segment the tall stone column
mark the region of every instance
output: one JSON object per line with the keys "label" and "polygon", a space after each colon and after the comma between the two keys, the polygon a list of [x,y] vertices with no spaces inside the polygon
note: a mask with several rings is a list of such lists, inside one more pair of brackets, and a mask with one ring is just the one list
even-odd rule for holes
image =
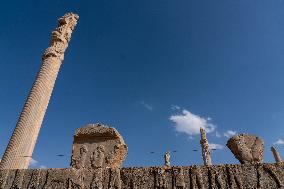
{"label": "tall stone column", "polygon": [[58,20],[58,26],[52,33],[50,45],[45,51],[42,57],[42,65],[30,92],[19,118],[19,119],[12,135],[8,145],[0,163],[0,169],[27,169],[35,146],[43,119],[48,105],[59,70],[64,58],[64,53],[68,46],[69,40],[70,42],[72,32],[77,24],[78,15],[71,13],[67,13]]}
{"label": "tall stone column", "polygon": [[211,156],[210,150],[209,147],[208,141],[206,137],[206,133],[204,129],[202,128],[200,128],[201,139],[200,142],[202,150],[202,154],[204,163],[204,165],[212,165]]}

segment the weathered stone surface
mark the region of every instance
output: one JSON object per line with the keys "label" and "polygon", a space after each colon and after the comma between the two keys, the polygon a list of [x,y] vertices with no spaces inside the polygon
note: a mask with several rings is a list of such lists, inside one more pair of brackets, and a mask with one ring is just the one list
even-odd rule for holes
{"label": "weathered stone surface", "polygon": [[263,161],[263,157],[264,145],[263,141],[259,137],[252,135],[244,134],[240,134],[234,136],[228,140],[227,145],[228,147],[239,161],[243,164],[260,163]]}
{"label": "weathered stone surface", "polygon": [[23,170],[0,170],[0,188],[3,189],[17,188],[28,189],[61,189],[65,188],[70,189],[147,189],[151,188],[156,189],[257,189],[275,189],[284,187],[284,163],[276,163],[274,164],[260,164],[205,166],[176,167],[174,166],[169,168],[163,167],[133,168],[123,168],[77,169],[72,168],[68,169]]}
{"label": "weathered stone surface", "polygon": [[127,146],[121,136],[115,128],[105,126],[101,124],[90,124],[85,127],[77,129],[75,133],[72,152],[71,165],[74,168],[79,169],[83,168],[90,169],[107,168],[107,167],[115,169],[120,167],[125,159],[127,154]]}

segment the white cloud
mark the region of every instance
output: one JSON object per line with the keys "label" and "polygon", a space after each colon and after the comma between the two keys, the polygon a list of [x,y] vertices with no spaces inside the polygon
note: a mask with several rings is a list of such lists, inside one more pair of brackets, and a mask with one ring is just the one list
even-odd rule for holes
{"label": "white cloud", "polygon": [[180,107],[176,105],[172,105],[171,108],[173,110],[180,110],[181,108]]}
{"label": "white cloud", "polygon": [[47,167],[43,165],[39,166],[40,169],[47,169]]}
{"label": "white cloud", "polygon": [[43,165],[40,165],[38,161],[32,158],[31,157],[29,164],[29,168],[35,169],[39,169],[37,168],[42,169],[46,169],[47,167]]}
{"label": "white cloud", "polygon": [[209,118],[204,118],[200,116],[194,114],[189,111],[184,109],[181,114],[177,115],[171,115],[169,119],[176,124],[174,125],[177,132],[185,133],[191,136],[191,135],[195,135],[200,134],[200,128],[204,128],[207,133],[213,132],[215,130],[216,126],[209,122],[212,120]]}
{"label": "white cloud", "polygon": [[217,131],[216,130],[215,135],[217,138],[221,138],[221,134]]}
{"label": "white cloud", "polygon": [[209,143],[209,149],[212,150],[212,149],[221,150],[225,147],[224,146],[220,144]]}
{"label": "white cloud", "polygon": [[188,136],[188,140],[194,140],[194,137],[190,136]]}
{"label": "white cloud", "polygon": [[35,167],[38,163],[38,161],[37,161],[32,158],[31,157],[29,164],[30,167]]}
{"label": "white cloud", "polygon": [[277,141],[272,144],[277,145],[283,145],[284,143],[284,141],[282,139],[278,139]]}
{"label": "white cloud", "polygon": [[143,107],[150,111],[153,111],[154,107],[153,109],[153,106],[143,101],[140,102]]}
{"label": "white cloud", "polygon": [[237,132],[235,131],[229,130],[225,132],[224,131],[224,136],[228,138],[229,138],[237,134]]}

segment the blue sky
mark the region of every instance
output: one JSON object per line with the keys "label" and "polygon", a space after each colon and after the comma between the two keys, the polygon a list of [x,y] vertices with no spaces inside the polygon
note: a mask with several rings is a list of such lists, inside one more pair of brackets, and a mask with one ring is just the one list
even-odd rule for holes
{"label": "blue sky", "polygon": [[[37,161],[36,166],[55,167],[69,167],[72,142],[75,129],[89,123],[101,122],[117,128],[124,138],[129,147],[129,153],[124,166],[142,166],[163,165],[163,152],[177,150],[172,156],[172,165],[183,165],[202,164],[201,153],[191,150],[200,149],[199,136],[196,132],[196,127],[203,126],[207,128],[209,142],[222,149],[213,152],[212,159],[215,164],[228,163],[238,163],[225,145],[229,135],[235,133],[249,133],[259,135],[265,142],[265,162],[273,162],[270,146],[278,140],[278,150],[283,153],[284,128],[284,2],[280,0],[269,1],[265,0],[153,0],[135,1],[131,0],[69,1],[44,1],[7,1],[2,3],[0,9],[0,152],[2,156],[21,110],[41,63],[41,55],[48,46],[51,32],[56,26],[57,18],[70,11],[79,14],[80,18],[65,56],[39,137],[33,157]],[[66,154],[57,158],[56,154]]]}

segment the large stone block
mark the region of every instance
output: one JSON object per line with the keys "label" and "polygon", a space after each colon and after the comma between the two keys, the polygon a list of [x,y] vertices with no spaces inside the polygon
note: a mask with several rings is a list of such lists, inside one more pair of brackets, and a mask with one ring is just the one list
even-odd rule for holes
{"label": "large stone block", "polygon": [[234,136],[228,140],[227,145],[228,147],[239,161],[243,164],[260,163],[264,162],[263,161],[263,157],[264,145],[263,140],[258,137],[253,135],[244,134],[240,134]]}
{"label": "large stone block", "polygon": [[78,169],[84,168],[88,169],[107,168],[119,168],[122,164],[126,157],[128,149],[122,137],[115,128],[105,126],[101,124],[90,124],[85,127],[77,129],[75,133],[74,138],[72,153],[71,164],[72,167]]}

